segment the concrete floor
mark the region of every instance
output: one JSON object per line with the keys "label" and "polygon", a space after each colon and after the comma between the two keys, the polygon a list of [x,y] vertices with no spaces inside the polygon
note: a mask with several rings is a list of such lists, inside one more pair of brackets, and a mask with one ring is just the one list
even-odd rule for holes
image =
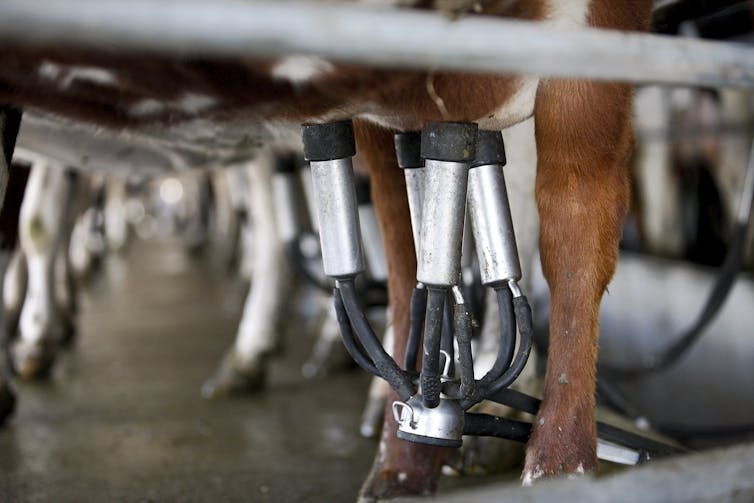
{"label": "concrete floor", "polygon": [[[82,291],[78,338],[75,347],[61,355],[50,382],[19,383],[19,405],[14,417],[0,433],[0,502],[174,501],[353,502],[371,464],[376,444],[358,436],[358,423],[369,378],[362,372],[347,372],[310,382],[301,377],[300,368],[312,344],[313,320],[293,306],[290,317],[302,316],[285,337],[285,356],[274,360],[265,394],[210,402],[200,397],[199,388],[211,373],[235,334],[244,292],[242,286],[213,270],[206,261],[190,259],[178,249],[165,244],[139,242],[125,258],[109,257],[93,282]],[[664,461],[595,481],[555,481],[529,491],[519,490],[518,471],[495,477],[443,478],[437,501],[562,501],[564,494],[573,501],[688,501],[691,493],[700,501],[752,501],[754,488],[750,481],[754,444],[713,453],[702,453],[686,459]],[[465,487],[480,484],[487,487],[469,491]],[[635,486],[648,488],[637,494]]]}
{"label": "concrete floor", "polygon": [[138,243],[126,259],[109,258],[103,271],[82,294],[79,321],[80,333],[74,348],[61,356],[49,383],[19,383],[19,406],[13,419],[0,433],[0,501],[271,501],[354,501],[371,464],[375,443],[358,436],[358,421],[368,380],[362,372],[351,372],[313,382],[302,379],[299,368],[312,341],[300,334],[289,334],[285,342],[288,356],[273,363],[267,392],[256,396],[214,401],[201,399],[199,389],[204,379],[209,376],[235,334],[243,292],[240,285],[212,271],[204,262],[188,259],[182,252],[162,245]]}

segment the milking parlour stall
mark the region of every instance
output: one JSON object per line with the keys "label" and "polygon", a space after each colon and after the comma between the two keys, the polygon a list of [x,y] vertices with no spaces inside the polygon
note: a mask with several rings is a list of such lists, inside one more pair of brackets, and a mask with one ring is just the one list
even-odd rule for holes
{"label": "milking parlour stall", "polygon": [[0,270],[2,274],[2,343],[0,369],[0,501],[418,501],[741,502],[754,500],[754,338],[754,234],[751,221],[754,198],[754,2],[738,0],[215,0],[1,0],[0,7]]}

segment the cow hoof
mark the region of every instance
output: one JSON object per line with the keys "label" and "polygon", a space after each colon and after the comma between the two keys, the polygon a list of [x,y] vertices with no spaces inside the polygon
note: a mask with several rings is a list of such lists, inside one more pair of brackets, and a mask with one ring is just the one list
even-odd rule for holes
{"label": "cow hoof", "polygon": [[55,357],[55,353],[52,345],[48,342],[34,343],[29,343],[19,339],[13,346],[11,358],[14,372],[21,378],[26,380],[41,379],[46,378],[50,376]]}
{"label": "cow hoof", "polygon": [[308,359],[302,366],[302,374],[305,378],[310,379],[322,378],[335,372],[351,368],[355,365],[339,338],[331,338],[320,336],[316,342]]}
{"label": "cow hoof", "polygon": [[13,388],[8,381],[7,378],[0,378],[0,426],[4,424],[7,419],[9,418],[15,409],[16,401],[16,396]]}
{"label": "cow hoof", "polygon": [[524,486],[530,486],[539,479],[556,477],[566,475],[582,475],[596,472],[598,468],[595,443],[589,434],[584,431],[577,415],[573,415],[571,421],[547,421],[542,418],[541,409],[540,414],[535,422],[533,432],[527,447],[525,464],[521,479]]}
{"label": "cow hoof", "polygon": [[433,495],[436,490],[436,480],[429,480],[425,477],[401,471],[391,470],[373,470],[364,484],[359,495],[359,502],[370,502],[387,500],[406,497],[425,497]]}
{"label": "cow hoof", "polygon": [[204,383],[201,389],[201,393],[204,398],[211,399],[226,396],[254,393],[264,388],[266,381],[267,369],[261,358],[256,359],[252,365],[246,365],[242,368],[232,351],[224,357],[215,373]]}

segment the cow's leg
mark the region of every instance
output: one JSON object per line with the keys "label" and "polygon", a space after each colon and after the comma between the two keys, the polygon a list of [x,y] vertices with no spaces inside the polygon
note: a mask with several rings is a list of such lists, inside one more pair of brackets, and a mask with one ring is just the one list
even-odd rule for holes
{"label": "cow's leg", "polygon": [[528,447],[524,476],[525,483],[542,476],[593,471],[597,469],[596,447],[595,388],[599,304],[616,265],[622,224],[629,204],[629,161],[631,146],[631,88],[625,85],[555,80],[540,85],[535,115],[538,156],[536,195],[541,219],[540,242],[543,271],[551,290],[550,342],[543,400]]}
{"label": "cow's leg", "polygon": [[[404,176],[397,165],[392,133],[385,130],[358,122],[355,129],[358,150],[369,167],[373,199],[385,244],[388,273],[389,302],[391,307],[394,335],[393,355],[398,363],[403,361],[408,334],[409,320],[409,300],[416,281],[416,265]],[[369,477],[362,488],[362,496],[366,498],[383,498],[407,495],[428,494],[434,491],[442,463],[449,453],[448,449],[425,446],[401,440],[396,437],[397,426],[388,407],[385,411],[384,424],[378,453]],[[387,404],[391,404],[395,396],[392,392]]]}
{"label": "cow's leg", "polygon": [[272,213],[272,158],[270,153],[260,156],[259,160],[248,172],[251,193],[248,200],[250,217],[245,225],[254,225],[252,276],[251,287],[246,300],[236,339],[233,346],[225,356],[218,370],[203,386],[202,392],[205,397],[211,397],[230,392],[254,391],[263,386],[266,375],[269,355],[275,348],[278,340],[278,328],[281,310],[288,294],[289,274],[287,260]]}
{"label": "cow's leg", "polygon": [[10,336],[15,335],[17,332],[20,315],[26,293],[27,281],[27,267],[25,258],[22,250],[20,246],[16,246],[11,255],[8,263],[5,269],[3,280],[3,297],[4,321],[6,333]]}
{"label": "cow's leg", "polygon": [[62,167],[38,163],[32,169],[21,210],[20,223],[20,240],[28,268],[28,284],[19,324],[19,337],[13,346],[13,364],[20,376],[27,378],[43,376],[49,371],[54,357],[54,347],[58,341],[54,340],[57,314],[54,299],[54,264],[64,231],[65,216],[73,185]]}
{"label": "cow's leg", "polygon": [[[599,307],[602,296],[615,269],[622,224],[629,204],[629,160],[632,144],[631,113],[632,89],[627,85],[555,79],[540,83],[535,110],[535,129],[538,159],[536,195],[540,216],[540,246],[543,271],[551,291],[550,341],[543,402],[535,422],[527,453],[523,477],[525,483],[542,476],[597,470],[596,428],[594,404]],[[650,0],[590,0],[587,22],[594,27],[640,31],[647,29],[651,7]]]}
{"label": "cow's leg", "polygon": [[78,302],[77,291],[70,259],[70,249],[75,219],[69,215],[62,230],[61,243],[58,248],[54,266],[54,297],[61,337],[60,342],[65,345],[69,345],[74,340],[76,333],[76,316],[78,312]]}
{"label": "cow's leg", "polygon": [[128,224],[126,212],[127,188],[125,179],[117,177],[111,177],[106,180],[105,185],[104,219],[105,237],[108,250],[115,252],[119,252],[123,250],[127,244],[130,236],[129,233],[130,229]]}

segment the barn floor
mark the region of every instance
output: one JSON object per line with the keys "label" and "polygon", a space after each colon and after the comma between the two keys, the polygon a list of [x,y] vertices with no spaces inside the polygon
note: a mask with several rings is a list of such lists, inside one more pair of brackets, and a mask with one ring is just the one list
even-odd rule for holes
{"label": "barn floor", "polygon": [[[201,384],[210,375],[234,337],[244,293],[241,283],[222,276],[204,260],[192,259],[170,243],[136,242],[126,257],[110,256],[80,296],[79,335],[74,347],[61,354],[50,381],[18,383],[19,402],[15,415],[0,432],[0,502],[170,501],[353,502],[372,462],[377,442],[359,437],[358,425],[369,378],[362,372],[345,372],[313,382],[302,378],[300,370],[314,339],[301,334],[307,315],[284,339],[285,356],[275,359],[268,380],[268,391],[257,395],[208,401],[199,396]],[[479,481],[474,479],[444,478],[442,492]]]}
{"label": "barn floor", "polygon": [[207,401],[198,391],[233,338],[242,300],[242,286],[212,271],[206,262],[189,259],[176,248],[141,243],[124,259],[109,257],[103,271],[81,295],[80,332],[76,345],[60,357],[50,382],[19,384],[20,404],[12,421],[0,433],[0,501],[353,501],[369,469],[375,444],[358,436],[359,415],[368,379],[355,371],[312,383],[302,378],[299,369],[311,341],[290,335],[285,342],[290,356],[275,361],[269,380],[269,392],[252,397]]}
{"label": "barn floor", "polygon": [[[300,369],[313,341],[305,335],[307,319],[300,307],[291,307],[303,320],[285,335],[285,357],[275,358],[265,394],[208,402],[198,393],[235,334],[244,292],[240,283],[221,275],[205,261],[191,259],[173,245],[138,242],[126,257],[109,257],[94,280],[82,291],[79,324],[80,334],[74,347],[62,354],[49,382],[19,383],[19,403],[15,416],[0,432],[0,502],[174,501],[353,502],[370,467],[376,443],[358,436],[358,423],[369,378],[361,372],[347,372],[311,382],[301,377]],[[754,457],[753,446],[681,462],[662,462],[592,483],[561,481],[521,493],[516,472],[502,477],[442,478],[439,501],[496,501],[505,494],[513,501],[560,501],[563,494],[570,494],[574,501],[688,501],[688,491],[673,499],[667,488],[686,488],[701,496],[706,488],[720,488],[698,501],[750,501],[754,491],[749,475]],[[635,486],[662,487],[654,499],[626,489]],[[463,487],[482,483],[489,488],[467,491]],[[700,488],[689,488],[689,479],[699,481]]]}

